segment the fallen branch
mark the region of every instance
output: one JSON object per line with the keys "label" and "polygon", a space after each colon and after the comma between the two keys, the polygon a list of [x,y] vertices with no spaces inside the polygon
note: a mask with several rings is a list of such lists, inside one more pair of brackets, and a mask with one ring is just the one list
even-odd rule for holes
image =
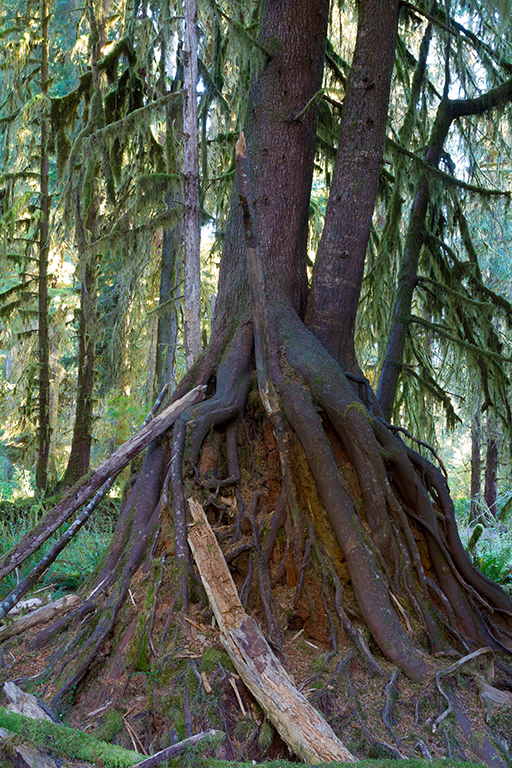
{"label": "fallen branch", "polygon": [[123,468],[156,438],[171,427],[187,408],[203,400],[205,395],[205,386],[199,386],[171,405],[119,448],[89,476],[83,479],[71,489],[62,501],[42,518],[38,525],[23,537],[14,548],[4,555],[0,561],[0,580],[21,564],[36,550],[113,475]]}
{"label": "fallen branch", "polygon": [[73,595],[67,595],[34,611],[0,628],[0,642],[17,635],[21,634],[30,628],[39,624],[47,623],[57,615],[66,612],[75,607],[80,600],[79,596]]}
{"label": "fallen branch", "polygon": [[197,734],[160,751],[145,760],[137,764],[132,768],[151,768],[163,762],[179,755],[190,749],[205,739],[218,741],[226,735],[221,731],[211,729]]}
{"label": "fallen branch", "polygon": [[337,761],[352,762],[357,760],[338,739],[328,724],[295,687],[286,671],[274,654],[255,621],[245,613],[223,555],[201,505],[193,499],[188,499],[194,523],[189,532],[189,543],[221,633],[221,639],[238,673],[291,750],[306,762],[313,763]]}

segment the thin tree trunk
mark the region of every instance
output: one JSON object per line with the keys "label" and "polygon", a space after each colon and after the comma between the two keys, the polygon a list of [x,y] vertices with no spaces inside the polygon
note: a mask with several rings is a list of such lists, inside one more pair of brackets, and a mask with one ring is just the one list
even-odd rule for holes
{"label": "thin tree trunk", "polygon": [[[49,211],[50,207],[49,188],[49,168],[47,146],[49,123],[45,105],[41,125],[41,152],[40,175],[41,219],[39,238],[38,304],[39,387],[39,440],[38,459],[36,469],[36,486],[39,491],[46,491],[48,479],[48,465],[51,433],[50,422],[50,374],[49,351],[48,318],[48,269],[49,247]],[[48,33],[49,15],[46,0],[41,0],[41,88],[43,99],[47,99],[49,83],[48,48]]]}
{"label": "thin tree trunk", "polygon": [[[156,359],[156,373],[157,389],[161,390],[166,383],[170,383],[171,391],[175,390],[176,382],[176,358],[178,339],[178,300],[176,295],[182,268],[182,261],[180,252],[183,235],[182,220],[180,216],[176,226],[163,230],[158,319]],[[170,194],[170,198],[175,199],[176,195]]]}
{"label": "thin tree trunk", "polygon": [[386,131],[390,86],[394,62],[399,0],[366,0],[359,5],[358,34],[343,106],[341,128],[333,178],[326,213],[325,224],[316,260],[311,291],[306,314],[306,324],[334,358],[351,370],[358,371],[354,347],[354,336],[357,308],[361,291],[366,253],[370,235]]}
{"label": "thin tree trunk", "polygon": [[487,439],[486,460],[484,498],[487,508],[495,519],[497,516],[497,503],[498,473],[499,455],[496,434],[496,422],[494,417],[488,414],[487,419]]}
{"label": "thin tree trunk", "polygon": [[193,364],[201,352],[200,307],[200,246],[199,223],[199,159],[197,109],[197,0],[185,0],[184,86],[185,94],[183,111],[184,143],[185,205],[184,214],[184,316],[186,357],[187,369]]}
{"label": "thin tree trunk", "polygon": [[481,472],[481,434],[480,411],[478,408],[472,420],[471,433],[472,442],[471,455],[470,504],[470,521],[476,521],[480,514]]}

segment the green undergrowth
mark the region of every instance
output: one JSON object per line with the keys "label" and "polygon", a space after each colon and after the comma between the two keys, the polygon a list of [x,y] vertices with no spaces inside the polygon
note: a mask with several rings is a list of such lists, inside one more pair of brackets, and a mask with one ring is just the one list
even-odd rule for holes
{"label": "green undergrowth", "polygon": [[[53,589],[53,598],[56,599],[65,593],[77,590],[98,565],[111,538],[117,514],[118,500],[109,498],[102,502],[89,521],[75,536],[46,572],[43,582],[38,586],[47,586]],[[0,501],[0,552],[7,552],[30,530],[36,525],[43,515],[57,503],[60,499],[48,499],[43,502],[34,497],[22,500],[12,501]],[[4,598],[16,585],[18,579],[24,578],[74,520],[76,516],[72,516],[68,522],[63,524],[38,551],[20,566],[17,573],[12,573],[5,577],[0,584],[0,599]]]}
{"label": "green undergrowth", "polygon": [[497,518],[483,512],[477,520],[469,520],[469,514],[470,504],[468,499],[457,500],[455,506],[457,523],[462,542],[478,569],[488,577],[505,588],[508,592],[512,592],[512,530],[509,507],[500,506]]}

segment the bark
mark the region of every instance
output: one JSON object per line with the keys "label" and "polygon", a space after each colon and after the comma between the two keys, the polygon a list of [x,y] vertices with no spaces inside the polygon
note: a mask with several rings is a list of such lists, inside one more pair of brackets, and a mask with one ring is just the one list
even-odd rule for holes
{"label": "bark", "polygon": [[484,500],[488,510],[493,517],[497,518],[498,473],[498,464],[499,460],[497,439],[496,434],[496,420],[490,415],[487,416],[487,435],[486,458],[484,496]]}
{"label": "bark", "polygon": [[199,221],[199,155],[197,109],[197,0],[185,0],[184,9],[185,18],[184,61],[184,85],[185,95],[183,109],[184,151],[184,168],[185,182],[184,199],[185,205],[183,226],[184,238],[184,329],[187,369],[191,366],[201,352],[200,305],[200,244]]}
{"label": "bark", "polygon": [[476,521],[480,514],[481,475],[481,440],[480,433],[481,429],[480,418],[480,409],[478,409],[475,414],[472,420],[471,435],[472,442],[471,451],[471,467],[470,490],[470,521]]}
{"label": "bark", "polygon": [[[428,172],[424,172],[418,181],[411,211],[404,249],[404,254],[398,281],[398,289],[393,312],[390,332],[377,392],[377,397],[385,419],[391,420],[402,365],[414,291],[417,284],[419,260],[424,237],[425,223],[430,200],[430,180]],[[481,115],[508,102],[512,96],[512,79],[477,98],[454,100],[444,99],[439,105],[426,156],[426,162],[436,168],[439,164],[445,141],[453,121],[463,116]]]}
{"label": "bark", "polygon": [[325,224],[317,256],[306,316],[306,324],[334,358],[353,372],[358,371],[354,347],[354,334],[357,310],[362,284],[366,254],[372,223],[386,131],[390,86],[394,62],[399,4],[396,0],[367,0],[359,5],[358,34],[341,116],[342,122],[334,171],[326,213]]}
{"label": "bark", "polygon": [[[49,323],[48,279],[50,198],[49,193],[49,162],[47,148],[49,129],[49,119],[45,111],[41,124],[40,196],[41,200],[41,220],[39,236],[38,305],[39,391],[39,442],[38,457],[35,476],[37,490],[44,492],[47,488],[48,476],[48,466],[51,434],[50,419],[50,351],[48,327]],[[41,0],[41,91],[44,99],[48,99],[49,79],[48,50],[48,35],[49,13],[46,0]]]}
{"label": "bark", "polygon": [[[301,1],[300,8],[292,1],[266,0],[261,10],[259,41],[269,56],[261,74],[251,88],[246,129],[247,154],[251,162],[257,220],[266,224],[259,229],[259,246],[268,291],[279,301],[289,302],[301,316],[304,312],[307,295],[307,275],[306,268],[309,204],[315,145],[316,109],[315,95],[321,87],[327,25],[327,1],[317,3]],[[237,187],[234,191],[220,269],[219,286],[213,326],[214,337],[251,317],[246,249]],[[311,107],[304,112],[304,108],[311,102]]]}

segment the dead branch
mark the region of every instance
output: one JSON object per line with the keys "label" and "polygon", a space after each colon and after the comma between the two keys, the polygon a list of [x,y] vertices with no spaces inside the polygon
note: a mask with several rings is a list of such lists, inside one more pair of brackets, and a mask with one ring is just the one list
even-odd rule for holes
{"label": "dead branch", "polygon": [[57,615],[68,611],[73,608],[80,602],[80,598],[75,595],[67,595],[36,610],[31,613],[16,620],[0,628],[0,643],[10,637],[21,634],[30,628],[39,624],[47,623]]}
{"label": "dead branch", "polygon": [[34,552],[75,512],[115,473],[124,467],[156,438],[172,426],[187,408],[204,399],[206,386],[198,386],[171,405],[119,448],[94,471],[91,476],[87,476],[71,489],[61,502],[44,516],[37,526],[21,539],[14,548],[3,556],[0,561],[0,580],[22,563]]}
{"label": "dead branch", "polygon": [[211,729],[210,730],[197,734],[173,745],[159,752],[145,760],[137,764],[132,768],[153,768],[161,763],[179,755],[190,749],[202,741],[206,739],[212,740],[213,739],[217,740],[226,736],[222,731]]}

